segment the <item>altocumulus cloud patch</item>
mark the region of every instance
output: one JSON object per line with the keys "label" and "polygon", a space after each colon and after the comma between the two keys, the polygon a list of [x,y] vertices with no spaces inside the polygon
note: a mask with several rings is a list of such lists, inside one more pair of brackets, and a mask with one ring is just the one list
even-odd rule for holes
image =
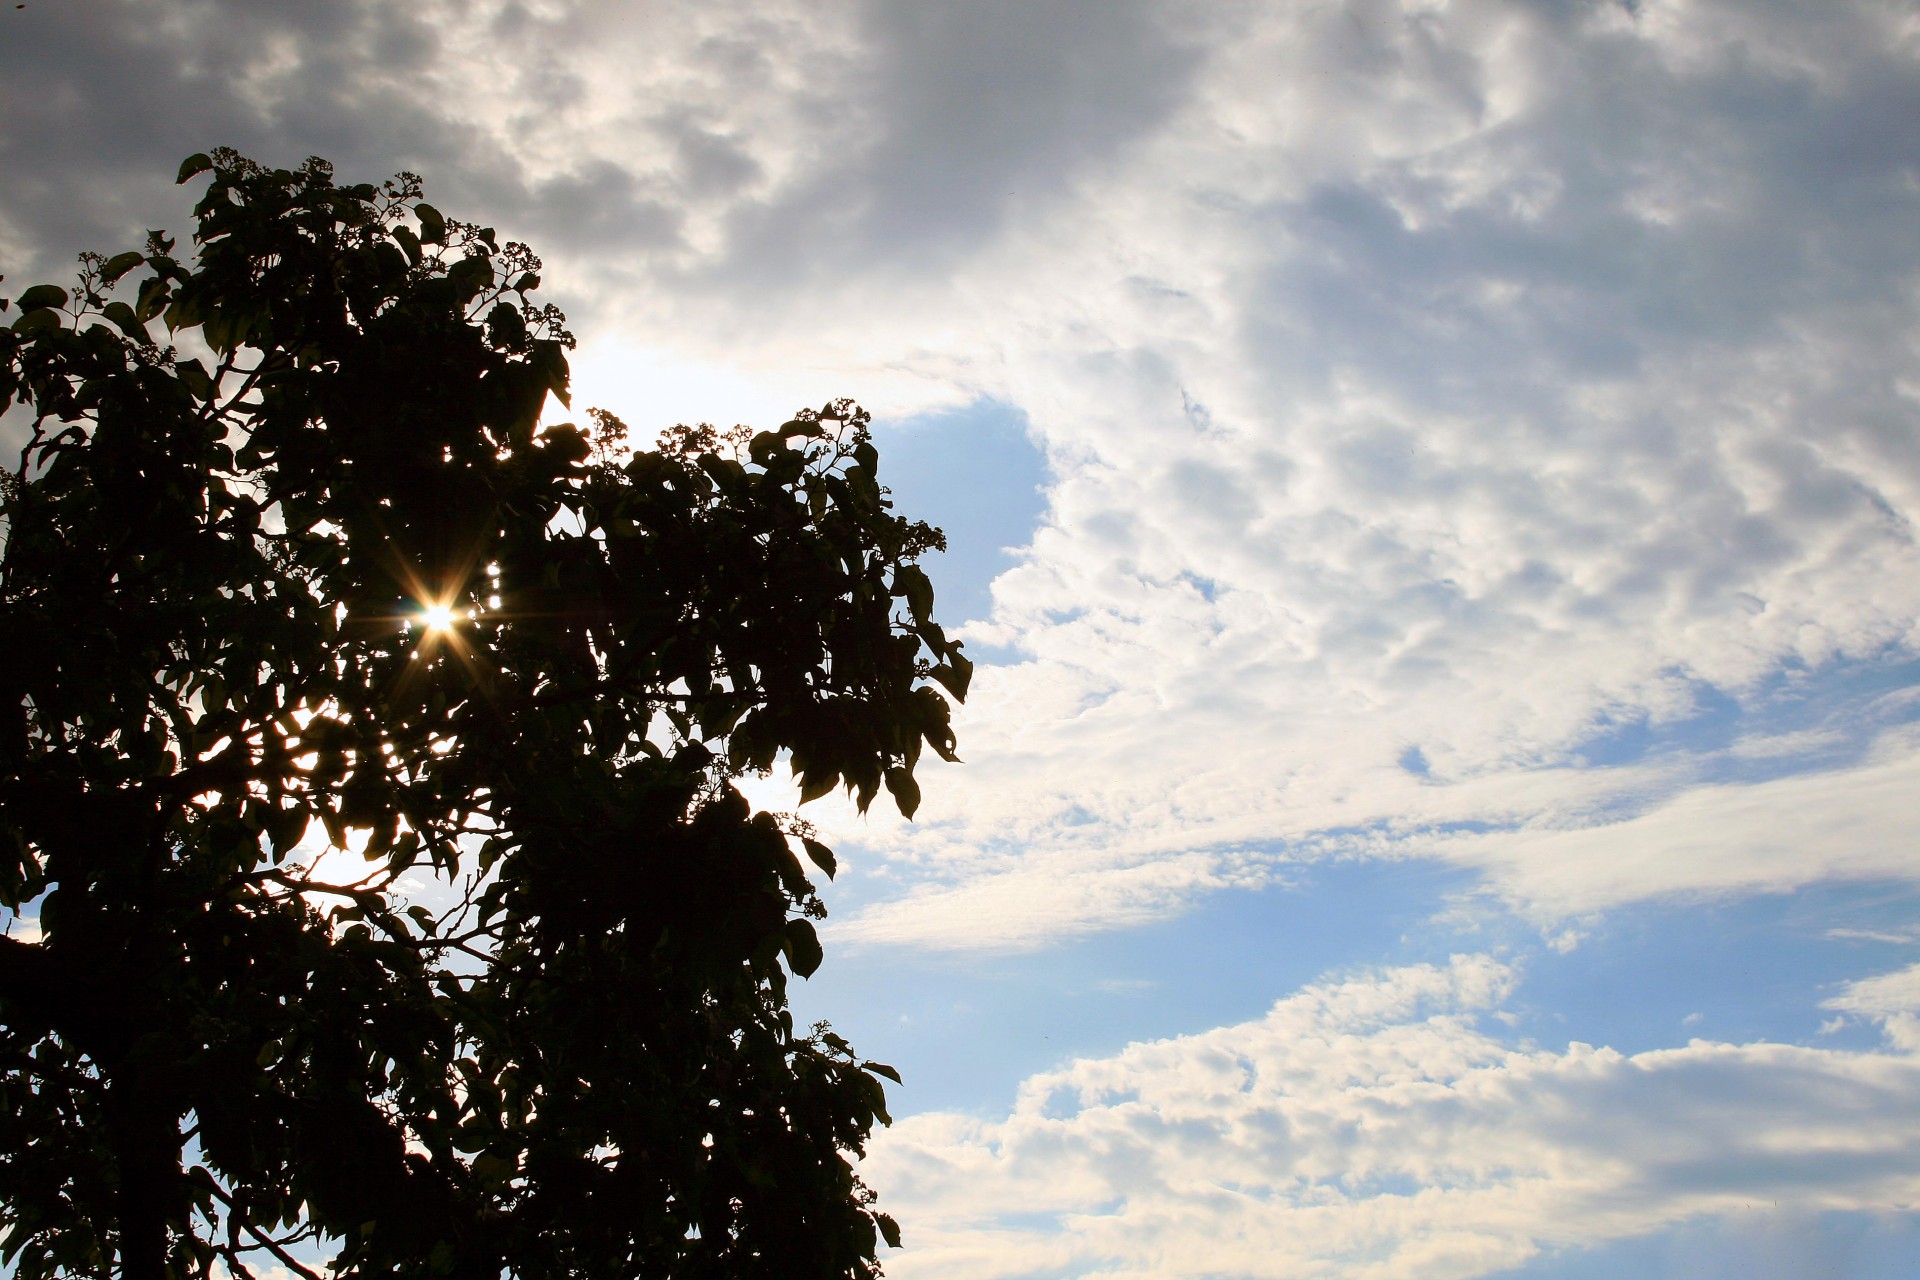
{"label": "altocumulus cloud patch", "polygon": [[[1920,1061],[1903,1048],[1849,1053],[1773,1043],[1733,1045],[1704,1041],[1629,1056],[1577,1042],[1556,1048],[1507,1042],[1493,1017],[1512,994],[1516,973],[1489,956],[1460,955],[1445,964],[1363,973],[1310,986],[1278,1002],[1264,1018],[1198,1035],[1144,1044],[1027,1079],[1011,1112],[995,1120],[936,1113],[908,1118],[876,1143],[865,1171],[920,1227],[915,1249],[892,1267],[905,1277],[1050,1275],[1470,1277],[1504,1271],[1546,1250],[1589,1247],[1779,1200],[1806,1210],[1881,1210],[1909,1203],[1920,1180]],[[1853,989],[1872,1016],[1890,1019],[1887,991],[1868,982]]]}
{"label": "altocumulus cloud patch", "polygon": [[[912,856],[940,849],[941,875],[867,926],[893,938],[967,931],[1003,942],[1019,927],[994,902],[1032,901],[1033,930],[1117,923],[1262,874],[1249,846],[1442,852],[1456,842],[1407,838],[1468,823],[1521,832],[1500,890],[1523,898],[1566,832],[1657,808],[1710,775],[1708,756],[1768,750],[1760,741],[1657,750],[1712,707],[1759,724],[1785,673],[1833,672],[1911,652],[1920,578],[1911,522],[1920,417],[1899,372],[1914,365],[1911,144],[1880,103],[1912,92],[1911,56],[1892,11],[1861,5],[1810,29],[1790,10],[1704,4],[1567,7],[1469,5],[1241,10],[1164,123],[1083,183],[1085,199],[1035,218],[973,267],[1031,338],[1005,354],[1005,377],[1053,460],[1052,507],[1027,559],[999,580],[988,638],[1030,659],[987,674],[962,726],[979,762],[931,801]],[[1667,858],[1643,881],[1618,866],[1605,900],[1737,885],[1738,840],[1710,859]],[[1878,859],[1875,875],[1912,866],[1905,848],[1840,824],[1798,874]],[[1584,745],[1623,720],[1649,735],[1634,769],[1589,769]],[[1829,773],[1796,791],[1840,809],[1859,780]],[[1870,770],[1911,749],[1898,735],[1880,741]]]}

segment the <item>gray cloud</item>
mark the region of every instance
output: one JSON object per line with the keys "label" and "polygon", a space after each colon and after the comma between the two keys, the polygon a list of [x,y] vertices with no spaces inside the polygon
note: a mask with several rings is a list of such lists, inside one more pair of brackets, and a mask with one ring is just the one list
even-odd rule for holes
{"label": "gray cloud", "polygon": [[859,53],[839,86],[837,144],[799,181],[764,202],[742,203],[727,221],[727,254],[689,277],[684,287],[763,291],[833,286],[844,273],[877,273],[908,289],[940,289],[949,269],[992,244],[1015,220],[1070,198],[1077,180],[1150,132],[1177,106],[1201,63],[1201,51],[1181,36],[1177,12],[1144,0],[1105,4],[1058,0],[1041,3],[943,3],[863,5]]}
{"label": "gray cloud", "polygon": [[873,97],[886,129],[863,160],[870,209],[865,220],[869,245],[974,248],[1003,226],[1015,201],[1030,205],[1069,193],[1075,177],[1158,125],[1182,98],[1200,61],[1200,50],[1180,40],[1178,10],[1136,0],[1119,3],[1055,0],[1039,4],[994,0],[990,3],[870,4],[866,11],[879,75]]}
{"label": "gray cloud", "polygon": [[170,187],[174,165],[192,152],[229,144],[271,163],[293,164],[311,154],[324,154],[350,173],[381,177],[401,167],[442,168],[460,151],[457,129],[421,110],[410,86],[435,55],[431,29],[403,8],[383,4],[253,5],[204,1],[161,6],[129,0],[73,7],[39,6],[9,15],[9,38],[0,44],[0,114],[8,121],[0,149],[10,176],[0,206],[10,256],[46,273],[81,248],[116,248],[134,244],[145,226],[186,230],[185,202]]}
{"label": "gray cloud", "polygon": [[[1555,92],[1522,117],[1493,124],[1457,144],[1389,162],[1360,176],[1322,181],[1296,201],[1269,211],[1303,237],[1302,248],[1270,280],[1275,310],[1317,338],[1309,348],[1315,371],[1350,366],[1443,408],[1477,403],[1491,391],[1527,402],[1529,384],[1635,375],[1649,353],[1680,343],[1740,344],[1778,337],[1781,323],[1825,307],[1872,308],[1902,301],[1901,272],[1909,267],[1914,184],[1920,146],[1904,123],[1920,106],[1920,88],[1905,57],[1882,48],[1876,23],[1840,21],[1847,47],[1821,52],[1847,61],[1845,87],[1821,83],[1822,68],[1765,65],[1730,46],[1676,75],[1651,40],[1568,38],[1554,53]],[[1463,200],[1463,185],[1482,173],[1498,174],[1497,183]],[[1518,286],[1514,296],[1487,295],[1491,283]],[[1289,342],[1268,343],[1284,362]]]}

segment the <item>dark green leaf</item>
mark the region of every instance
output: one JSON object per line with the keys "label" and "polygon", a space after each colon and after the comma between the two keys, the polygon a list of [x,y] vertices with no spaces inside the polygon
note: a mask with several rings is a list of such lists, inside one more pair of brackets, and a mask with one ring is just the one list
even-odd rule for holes
{"label": "dark green leaf", "polygon": [[422,240],[412,230],[403,224],[394,226],[392,234],[401,247],[409,264],[417,267],[423,260]]}
{"label": "dark green leaf", "polygon": [[802,773],[800,803],[805,804],[829,794],[841,781],[838,772],[828,770],[814,771]]}
{"label": "dark green leaf", "polygon": [[823,959],[823,951],[812,923],[805,919],[790,919],[785,924],[783,947],[790,967],[796,975],[805,978],[816,972]]}
{"label": "dark green leaf", "polygon": [[102,309],[103,316],[129,337],[143,341],[148,339],[148,333],[140,324],[131,306],[123,301],[109,301]]}
{"label": "dark green leaf", "polygon": [[560,342],[550,339],[542,339],[534,342],[531,357],[532,365],[540,375],[544,384],[562,404],[570,406],[570,395],[569,391],[570,371],[564,348]]}
{"label": "dark green leaf", "polygon": [[526,325],[518,308],[507,302],[499,302],[490,310],[486,321],[489,337],[495,346],[510,349],[519,347],[525,340],[527,333]]}
{"label": "dark green leaf", "polygon": [[56,331],[62,328],[61,319],[63,313],[52,309],[41,308],[26,312],[14,320],[11,327],[12,331],[23,336],[50,331]]}
{"label": "dark green leaf", "polygon": [[440,245],[445,243],[446,235],[446,222],[444,216],[433,206],[424,202],[414,205],[414,212],[421,225],[419,237],[426,244]]}
{"label": "dark green leaf", "polygon": [[195,176],[212,168],[214,163],[209,156],[203,153],[195,153],[184,160],[179,168],[176,179],[176,184],[183,184]]}
{"label": "dark green leaf", "polygon": [[885,773],[885,783],[901,814],[911,820],[920,804],[920,791],[910,769],[896,766],[888,768]]}
{"label": "dark green leaf", "polygon": [[484,255],[476,254],[460,259],[449,268],[448,278],[454,285],[463,299],[472,298],[490,286],[494,277],[491,259]]}
{"label": "dark green leaf", "polygon": [[837,868],[836,859],[830,848],[821,843],[810,838],[802,838],[802,845],[809,859],[831,879],[835,876]]}
{"label": "dark green leaf", "polygon": [[178,362],[174,374],[194,398],[203,402],[212,398],[215,389],[213,381],[206,370],[197,359]]}
{"label": "dark green leaf", "polygon": [[113,285],[127,273],[145,261],[145,255],[135,251],[128,251],[114,256],[101,267],[101,279],[104,284]]}
{"label": "dark green leaf", "polygon": [[924,624],[930,621],[933,604],[933,588],[925,573],[915,565],[901,565],[894,571],[893,594],[906,596],[912,617],[916,623]]}
{"label": "dark green leaf", "polygon": [[932,674],[957,700],[964,701],[969,690],[975,665],[960,652],[959,643],[949,646],[949,654],[947,662],[934,668]]}
{"label": "dark green leaf", "polygon": [[165,306],[171,295],[169,284],[165,278],[156,276],[142,281],[134,307],[137,318],[143,324],[152,320]]}
{"label": "dark green leaf", "polygon": [[42,284],[29,287],[14,300],[23,312],[38,308],[64,308],[69,300],[69,294],[65,289],[47,284]]}

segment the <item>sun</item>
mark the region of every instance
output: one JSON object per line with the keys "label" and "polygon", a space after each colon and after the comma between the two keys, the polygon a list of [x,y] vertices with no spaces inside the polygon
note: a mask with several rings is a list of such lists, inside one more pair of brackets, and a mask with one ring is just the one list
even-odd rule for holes
{"label": "sun", "polygon": [[443,632],[451,630],[455,624],[455,615],[452,607],[442,602],[425,605],[422,615],[423,624],[429,632]]}

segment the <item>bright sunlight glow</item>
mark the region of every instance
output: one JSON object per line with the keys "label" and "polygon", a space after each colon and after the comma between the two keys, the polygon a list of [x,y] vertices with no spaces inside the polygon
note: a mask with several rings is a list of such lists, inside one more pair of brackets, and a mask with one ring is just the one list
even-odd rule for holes
{"label": "bright sunlight glow", "polygon": [[455,620],[454,612],[450,606],[442,603],[425,605],[422,616],[425,627],[431,631],[447,631],[453,627]]}

